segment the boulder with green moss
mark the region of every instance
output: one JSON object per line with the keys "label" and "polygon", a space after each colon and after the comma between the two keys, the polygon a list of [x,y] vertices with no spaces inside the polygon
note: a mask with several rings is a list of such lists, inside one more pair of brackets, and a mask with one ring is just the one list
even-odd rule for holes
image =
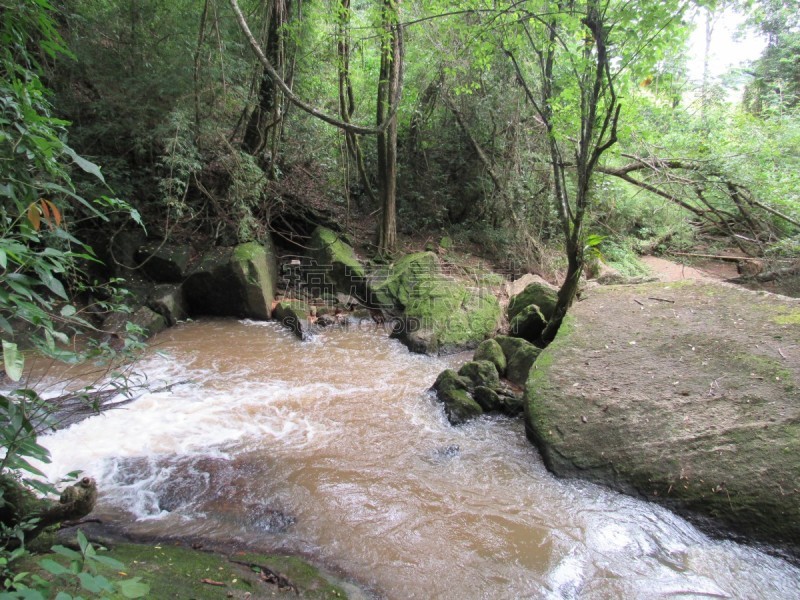
{"label": "boulder with green moss", "polygon": [[185,296],[191,315],[203,315],[233,316],[241,318],[269,319],[276,286],[276,271],[275,256],[270,244],[261,244],[253,242],[233,247],[222,247],[214,248],[207,252],[183,285]]}
{"label": "boulder with green moss", "polygon": [[474,353],[473,360],[478,361],[484,360],[492,362],[495,366],[500,376],[504,376],[506,370],[507,362],[504,354],[502,348],[494,338],[485,340],[479,344]]}
{"label": "boulder with green moss", "polygon": [[535,363],[524,390],[526,434],[538,446],[549,469],[560,475],[589,479],[668,506],[712,528],[723,528],[759,541],[781,545],[800,556],[800,401],[800,301],[720,285],[684,282],[596,288],[588,299],[574,305],[556,338]]}
{"label": "boulder with green moss", "polygon": [[484,413],[481,407],[471,396],[469,390],[472,386],[471,381],[466,377],[460,375],[451,369],[447,369],[440,374],[432,387],[440,401],[444,404],[445,412],[452,425],[459,425]]}
{"label": "boulder with green moss", "polygon": [[534,304],[530,304],[517,313],[510,322],[509,332],[512,336],[521,338],[531,342],[534,342],[540,339],[542,333],[547,325],[547,321],[538,305]]}
{"label": "boulder with green moss", "polygon": [[483,386],[491,388],[498,388],[500,383],[499,375],[494,363],[487,361],[474,360],[466,363],[459,369],[458,374],[469,379],[473,386]]}
{"label": "boulder with green moss", "polygon": [[538,307],[542,316],[546,321],[551,318],[557,302],[557,290],[544,282],[535,282],[526,286],[523,291],[511,298],[507,310],[507,314],[510,322],[524,309],[529,306],[534,305]]}
{"label": "boulder with green moss", "polygon": [[452,352],[475,347],[494,332],[498,326],[500,317],[500,308],[496,297],[487,289],[468,285],[463,281],[443,273],[438,257],[429,251],[407,255],[383,269],[371,279],[370,291],[372,299],[394,312],[403,315],[402,324],[394,334],[414,351],[431,354]]}
{"label": "boulder with green moss", "polygon": [[290,301],[281,301],[276,303],[273,310],[273,318],[292,331],[299,339],[304,340],[309,337],[309,330],[308,317],[310,313],[310,309],[308,305],[302,301],[292,300]]}
{"label": "boulder with green moss", "polygon": [[497,336],[495,339],[502,349],[507,361],[506,374],[506,378],[513,383],[520,385],[524,385],[528,378],[529,373],[541,350],[528,341],[518,338],[507,336]]}
{"label": "boulder with green moss", "polygon": [[353,248],[343,239],[342,235],[320,225],[313,232],[309,244],[309,255],[329,280],[322,284],[334,286],[336,292],[357,298],[363,301],[367,298],[366,281],[366,271],[357,257]]}

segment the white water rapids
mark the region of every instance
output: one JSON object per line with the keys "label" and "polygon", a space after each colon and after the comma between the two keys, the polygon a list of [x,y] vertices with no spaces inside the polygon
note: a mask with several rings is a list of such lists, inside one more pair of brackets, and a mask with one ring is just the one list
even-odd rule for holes
{"label": "white water rapids", "polygon": [[426,392],[447,361],[412,354],[371,326],[325,331],[309,342],[300,342],[277,324],[210,320],[183,324],[157,337],[155,351],[140,366],[152,383],[192,380],[167,391],[146,395],[126,407],[88,419],[43,439],[54,459],[45,471],[54,480],[77,468],[97,478],[101,493],[97,514],[134,534],[196,537],[306,555],[354,579],[377,597],[463,599],[480,598],[746,598],[779,599],[798,597],[800,571],[783,560],[732,542],[713,540],[664,509],[586,483],[556,479],[546,471],[536,450],[525,439],[521,420],[483,418],[459,429],[449,426],[438,403]]}

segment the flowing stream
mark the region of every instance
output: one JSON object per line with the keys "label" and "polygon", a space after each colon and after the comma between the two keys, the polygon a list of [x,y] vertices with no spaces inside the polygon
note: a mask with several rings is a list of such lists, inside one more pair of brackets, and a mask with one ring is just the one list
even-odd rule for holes
{"label": "flowing stream", "polygon": [[182,324],[157,337],[153,354],[140,365],[152,383],[192,380],[165,392],[148,394],[124,408],[93,417],[44,439],[54,458],[46,471],[54,480],[76,468],[96,477],[101,493],[96,513],[105,520],[122,523],[127,531],[141,535],[188,536],[303,554],[354,579],[378,598],[480,598],[794,598],[800,588],[800,570],[780,559],[732,542],[713,540],[664,509],[586,483],[556,479],[546,471],[535,448],[526,441],[521,420],[484,418],[460,428],[451,427],[427,390],[441,370],[457,362],[414,355],[370,324],[326,331],[303,344],[275,323],[210,320]]}

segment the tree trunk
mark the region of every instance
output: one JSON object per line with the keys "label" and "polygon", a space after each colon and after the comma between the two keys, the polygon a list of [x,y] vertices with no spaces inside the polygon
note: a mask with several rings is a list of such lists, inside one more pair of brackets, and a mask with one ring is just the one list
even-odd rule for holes
{"label": "tree trunk", "polygon": [[[256,155],[264,151],[271,135],[280,121],[280,91],[277,84],[268,72],[264,71],[261,78],[258,95],[258,103],[253,110],[246,126],[242,147],[248,154]],[[282,28],[288,21],[291,8],[291,0],[271,0],[267,7],[267,31],[265,48],[267,57],[277,70],[283,70],[285,66],[285,52]]]}
{"label": "tree trunk", "polygon": [[396,194],[397,154],[397,125],[396,108],[393,103],[397,101],[399,95],[401,54],[400,45],[399,0],[384,0],[382,15],[386,34],[382,43],[376,114],[376,121],[379,125],[390,115],[388,127],[377,135],[378,178],[379,194],[382,208],[378,239],[378,252],[382,254],[394,252],[397,240]]}

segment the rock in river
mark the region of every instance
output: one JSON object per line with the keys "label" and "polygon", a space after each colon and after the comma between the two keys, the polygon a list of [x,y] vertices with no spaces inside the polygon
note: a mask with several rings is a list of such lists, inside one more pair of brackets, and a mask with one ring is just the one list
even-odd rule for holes
{"label": "rock in river", "polygon": [[800,536],[800,303],[796,300],[760,294],[720,284],[681,282],[598,288],[586,300],[575,304],[554,342],[538,358],[527,381],[525,396],[526,433],[540,450],[549,469],[560,475],[585,478],[661,503],[713,528],[733,531],[751,539],[777,544],[798,555]]}

